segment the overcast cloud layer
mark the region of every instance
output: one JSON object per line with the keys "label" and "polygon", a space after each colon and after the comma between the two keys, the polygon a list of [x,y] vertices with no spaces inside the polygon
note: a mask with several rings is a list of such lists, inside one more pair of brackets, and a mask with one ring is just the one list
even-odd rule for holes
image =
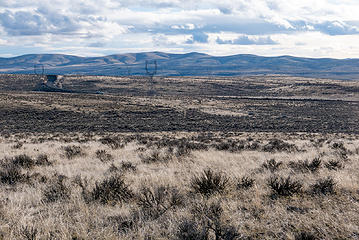
{"label": "overcast cloud layer", "polygon": [[246,53],[269,56],[282,55],[290,55],[311,57],[359,58],[359,0],[232,0],[199,0],[195,1],[185,0],[142,0],[138,1],[114,0],[0,0],[0,56],[6,57],[32,53],[57,53],[87,56],[106,55],[120,53],[151,51],[162,51],[176,53],[182,53],[195,51],[216,55],[228,55]]}

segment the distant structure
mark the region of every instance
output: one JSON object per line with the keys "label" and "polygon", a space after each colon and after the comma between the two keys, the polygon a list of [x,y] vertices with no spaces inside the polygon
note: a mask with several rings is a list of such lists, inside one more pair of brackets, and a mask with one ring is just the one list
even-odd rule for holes
{"label": "distant structure", "polygon": [[153,77],[157,74],[157,70],[158,66],[157,65],[157,60],[151,61],[146,60],[145,65],[146,74],[150,77],[149,80],[149,90],[148,95],[153,95],[155,94],[154,85]]}
{"label": "distant structure", "polygon": [[62,76],[56,75],[46,75],[46,82],[45,84],[49,87],[62,89],[62,84],[61,79],[62,81]]}
{"label": "distant structure", "polygon": [[58,77],[58,75],[46,75],[47,81],[50,82],[55,83],[53,82],[57,81]]}
{"label": "distant structure", "polygon": [[34,90],[35,91],[55,92],[72,93],[78,93],[95,94],[99,94],[103,96],[104,92],[98,90],[98,91],[75,90],[68,89],[64,89],[63,87],[63,83],[65,78],[63,75],[47,74],[45,76],[45,69],[44,65],[40,64],[35,64],[34,67],[34,72],[42,81],[41,83],[37,84],[37,85]]}
{"label": "distant structure", "polygon": [[129,65],[126,66],[127,70],[127,74],[130,78],[131,74],[131,69]]}
{"label": "distant structure", "polygon": [[42,81],[40,85],[37,86],[36,90],[45,91],[49,91],[58,92],[63,91],[62,86],[62,82],[61,84],[62,77],[61,77],[57,75],[49,75],[51,74],[45,75],[45,68],[43,64],[35,64],[34,67],[34,74],[38,76],[41,80]]}
{"label": "distant structure", "polygon": [[35,64],[34,67],[34,74],[37,75],[43,76],[45,72],[45,68],[43,64]]}
{"label": "distant structure", "polygon": [[157,62],[156,60],[152,61],[150,61],[146,60],[145,65],[146,74],[150,77],[150,81],[153,82],[153,78],[157,73]]}

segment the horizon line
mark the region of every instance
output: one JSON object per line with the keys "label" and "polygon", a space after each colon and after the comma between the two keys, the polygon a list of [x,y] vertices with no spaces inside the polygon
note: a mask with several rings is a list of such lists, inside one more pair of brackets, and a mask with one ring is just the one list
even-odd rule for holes
{"label": "horizon line", "polygon": [[113,56],[118,55],[139,54],[158,53],[167,54],[178,55],[197,54],[206,55],[212,57],[220,58],[221,57],[229,57],[234,56],[245,55],[261,57],[268,58],[289,57],[297,58],[310,59],[323,59],[344,60],[359,60],[359,56],[358,58],[343,58],[321,57],[303,57],[292,55],[278,55],[268,56],[253,54],[247,53],[243,53],[227,55],[222,55],[218,56],[205,53],[201,52],[191,51],[193,52],[176,53],[157,51],[146,51],[142,52],[138,52],[116,53],[107,55],[95,56],[83,56],[64,53],[31,53],[13,56],[14,57],[0,57],[0,58],[5,59],[9,59],[33,55],[56,55],[69,56],[83,58],[97,58]]}

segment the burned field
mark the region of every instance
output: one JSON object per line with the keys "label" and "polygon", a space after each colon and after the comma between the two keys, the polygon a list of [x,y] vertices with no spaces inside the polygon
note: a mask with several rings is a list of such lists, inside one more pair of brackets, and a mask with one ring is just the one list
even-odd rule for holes
{"label": "burned field", "polygon": [[30,80],[24,75],[0,75],[0,239],[168,239],[183,240],[294,239],[358,239],[359,229],[359,83],[278,76],[235,78],[156,78],[152,86],[143,78],[84,76],[65,76],[62,85],[65,90],[94,92],[99,91],[104,94],[88,94],[34,91],[40,80],[33,75]]}
{"label": "burned field", "polygon": [[[327,133],[358,133],[359,99],[359,88],[357,82],[337,82],[325,84],[324,80],[273,77],[266,80],[261,78],[234,79],[205,79],[159,78],[152,86],[144,79],[116,78],[111,84],[111,77],[92,77],[98,80],[83,77],[79,79],[76,86],[74,77],[67,77],[63,84],[64,88],[76,91],[92,91],[99,90],[104,91],[105,95],[87,94],[34,92],[30,91],[6,91],[6,87],[0,94],[0,125],[2,133],[38,132],[43,133],[62,132],[93,132],[97,133],[110,132],[161,132],[178,131],[195,132],[199,131],[232,132],[304,132]],[[150,90],[152,95],[147,95]]]}
{"label": "burned field", "polygon": [[[0,98],[1,111],[0,116],[0,125],[3,133],[39,132],[44,133],[60,132],[64,133],[69,132],[157,132],[180,131],[194,132],[198,131],[249,132],[289,132],[358,133],[358,118],[359,106],[358,102],[325,100],[285,100],[263,99],[245,99],[214,97],[201,99],[201,103],[195,99],[188,98],[183,99],[171,98],[143,98],[70,94],[48,93],[1,93]],[[183,102],[177,104],[178,100]]]}

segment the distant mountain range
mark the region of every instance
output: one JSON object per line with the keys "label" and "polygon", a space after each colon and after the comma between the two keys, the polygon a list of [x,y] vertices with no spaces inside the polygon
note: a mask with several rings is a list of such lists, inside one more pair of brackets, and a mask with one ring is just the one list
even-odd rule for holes
{"label": "distant mountain range", "polygon": [[[157,61],[157,70],[155,74],[161,76],[227,76],[248,75],[281,74],[296,76],[328,78],[351,80],[359,80],[359,59],[338,59],[322,58],[318,59],[287,56],[267,57],[244,54],[218,57],[195,52],[184,54],[172,54],[160,52],[148,52],[144,53],[135,53],[111,55],[102,57],[81,57],[68,55],[54,54],[34,54],[26,55],[10,58],[0,58],[0,73],[24,73],[33,74],[35,64],[38,73],[42,73],[42,65],[46,74],[107,75],[144,75],[155,72],[155,66],[154,61]],[[146,60],[147,62],[147,73],[146,70]]]}

